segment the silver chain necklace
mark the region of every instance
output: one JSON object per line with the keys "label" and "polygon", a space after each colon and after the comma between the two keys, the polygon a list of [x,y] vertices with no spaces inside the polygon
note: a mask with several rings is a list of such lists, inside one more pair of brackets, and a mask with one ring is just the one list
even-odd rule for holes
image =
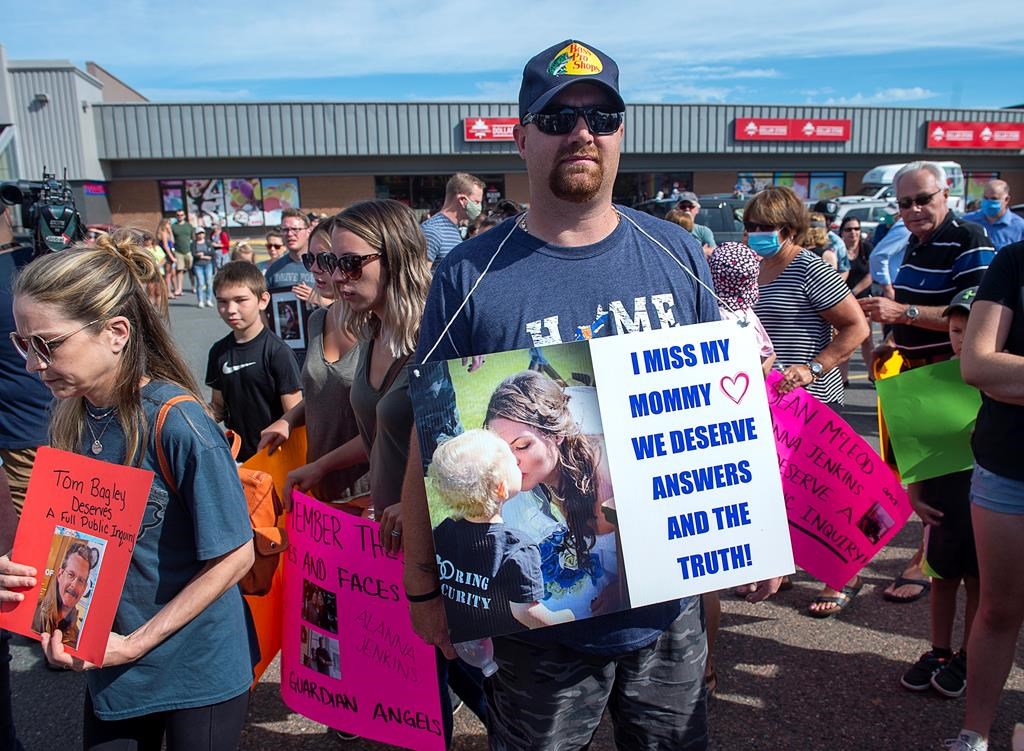
{"label": "silver chain necklace", "polygon": [[116,408],[111,408],[97,416],[92,413],[86,406],[87,417],[98,421],[98,420],[106,418],[106,421],[98,436],[93,429],[89,419],[86,420],[86,425],[90,433],[93,438],[93,442],[90,449],[93,455],[98,455],[102,453],[103,449],[103,445],[101,439],[107,429],[113,421],[116,410]]}

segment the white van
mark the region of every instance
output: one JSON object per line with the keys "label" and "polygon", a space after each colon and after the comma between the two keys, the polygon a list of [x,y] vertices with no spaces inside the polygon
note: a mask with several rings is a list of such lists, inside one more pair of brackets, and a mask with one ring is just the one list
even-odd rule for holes
{"label": "white van", "polygon": [[[906,163],[875,166],[864,175],[862,187],[856,195],[882,200],[895,200],[895,194],[893,189],[892,182],[896,174]],[[935,162],[945,170],[949,187],[948,206],[958,212],[963,212],[965,205],[965,180],[963,170],[960,164],[955,162]]]}

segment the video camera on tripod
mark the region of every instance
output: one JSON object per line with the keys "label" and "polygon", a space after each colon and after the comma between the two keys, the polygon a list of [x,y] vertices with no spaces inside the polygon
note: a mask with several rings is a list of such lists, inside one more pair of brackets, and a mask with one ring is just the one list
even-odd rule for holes
{"label": "video camera on tripod", "polygon": [[31,237],[35,256],[62,251],[84,238],[84,230],[65,171],[63,182],[57,181],[55,174],[47,173],[44,166],[42,181],[19,181],[0,184],[0,201],[9,206],[21,206],[21,226]]}

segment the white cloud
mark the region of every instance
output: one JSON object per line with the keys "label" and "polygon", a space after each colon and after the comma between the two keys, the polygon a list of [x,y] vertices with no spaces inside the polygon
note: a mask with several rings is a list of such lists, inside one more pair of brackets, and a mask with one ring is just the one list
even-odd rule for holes
{"label": "white cloud", "polygon": [[964,48],[966,39],[979,39],[987,50],[1015,50],[1024,36],[1024,6],[1016,0],[990,0],[984,13],[965,13],[960,3],[936,2],[923,14],[918,7],[867,0],[828,14],[805,0],[777,0],[771,4],[750,0],[688,7],[681,21],[677,7],[647,0],[626,4],[606,0],[592,3],[583,17],[577,5],[526,0],[509,9],[485,18],[468,16],[465,3],[445,0],[421,4],[384,0],[373,3],[294,0],[285,7],[258,0],[243,7],[226,0],[172,5],[151,0],[94,0],[84,7],[79,0],[51,0],[44,23],[38,15],[20,14],[4,20],[9,57],[93,59],[131,79],[133,69],[170,75],[188,71],[190,80],[241,80],[251,78],[327,77],[412,72],[463,73],[470,71],[517,71],[538,47],[569,37],[584,39],[616,56],[626,78],[673,63],[700,66],[727,65],[729,71],[740,71],[745,61],[884,53],[899,55],[922,49]]}
{"label": "white cloud", "polygon": [[[883,104],[885,93],[854,94],[858,72],[832,62],[837,57],[886,55],[896,77],[904,60],[920,61],[923,52],[935,56],[936,78],[951,75],[970,54],[1005,53],[1009,60],[1020,60],[1024,31],[1024,4],[1017,0],[988,0],[984,13],[965,12],[962,2],[933,0],[924,14],[919,6],[864,0],[827,11],[808,0],[744,0],[679,7],[658,0],[595,0],[581,13],[579,4],[526,0],[481,16],[463,2],[436,0],[430,3],[293,0],[285,6],[261,0],[242,5],[224,0],[170,4],[153,0],[50,0],[45,18],[28,13],[5,18],[3,38],[10,59],[69,58],[79,63],[91,58],[143,91],[263,89],[251,81],[414,74],[437,74],[438,85],[422,87],[424,97],[451,87],[442,77],[476,72],[479,84],[450,98],[513,101],[524,61],[543,47],[569,37],[583,39],[613,55],[620,65],[623,90],[629,100],[646,101],[689,98],[693,101],[733,101],[742,91],[727,83],[796,77],[788,71],[799,70],[806,80],[794,80],[793,90],[815,88],[803,96]],[[813,86],[824,78],[833,81],[834,93]]]}
{"label": "white cloud", "polygon": [[252,99],[252,94],[248,89],[242,88],[232,89],[228,88],[180,87],[141,87],[139,92],[152,101],[165,102],[214,102],[235,101]]}
{"label": "white cloud", "polygon": [[878,90],[868,96],[859,92],[852,96],[829,97],[823,104],[830,105],[869,105],[892,104],[904,104],[936,98],[940,96],[937,92],[918,86],[907,88],[889,88]]}
{"label": "white cloud", "polygon": [[727,102],[735,89],[728,87],[700,86],[681,83],[675,83],[666,85],[652,85],[648,88],[632,89],[629,93],[628,100],[638,103],[688,102],[703,103],[722,103]]}

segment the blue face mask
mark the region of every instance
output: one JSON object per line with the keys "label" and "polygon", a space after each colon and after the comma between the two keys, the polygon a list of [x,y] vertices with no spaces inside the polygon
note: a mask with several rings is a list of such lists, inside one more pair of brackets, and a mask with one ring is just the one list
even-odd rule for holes
{"label": "blue face mask", "polygon": [[988,217],[997,217],[1003,209],[1003,202],[999,199],[988,199],[986,198],[981,200],[980,204],[980,208],[983,214]]}
{"label": "blue face mask", "polygon": [[747,245],[759,256],[763,258],[768,258],[774,256],[781,250],[782,244],[780,240],[778,230],[769,232],[748,232]]}

